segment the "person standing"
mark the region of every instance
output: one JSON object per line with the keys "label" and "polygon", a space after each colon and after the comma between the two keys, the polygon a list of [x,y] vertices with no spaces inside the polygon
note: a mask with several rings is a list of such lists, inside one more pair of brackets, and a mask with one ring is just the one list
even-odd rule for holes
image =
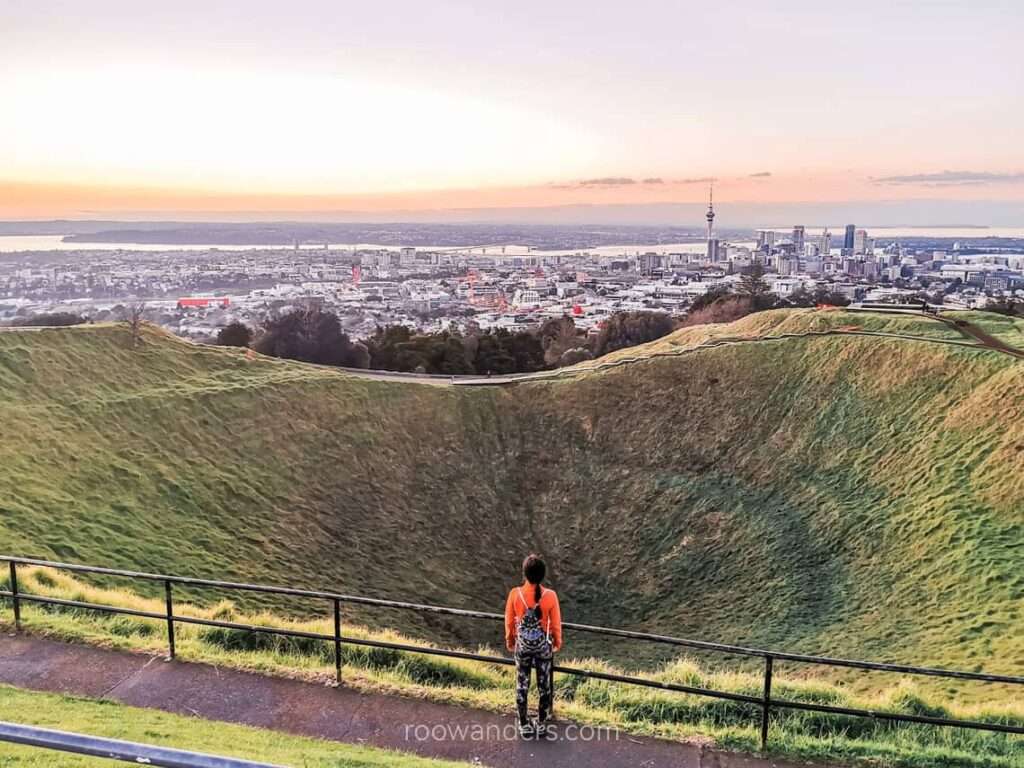
{"label": "person standing", "polygon": [[[553,655],[562,648],[562,632],[560,608],[557,593],[541,585],[547,572],[543,558],[531,553],[523,560],[522,569],[524,583],[510,590],[506,603],[505,618],[505,647],[514,654],[516,666],[516,701],[519,731],[522,736],[543,735],[552,714],[553,697],[552,678]],[[528,695],[531,678],[531,672],[535,672],[539,701],[537,723],[530,722],[528,715]]]}

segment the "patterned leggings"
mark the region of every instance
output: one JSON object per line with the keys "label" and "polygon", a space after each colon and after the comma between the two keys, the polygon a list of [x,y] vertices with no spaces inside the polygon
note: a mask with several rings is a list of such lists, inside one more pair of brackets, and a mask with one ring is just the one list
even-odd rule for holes
{"label": "patterned leggings", "polygon": [[551,655],[530,655],[522,656],[516,654],[516,669],[517,673],[516,692],[516,702],[520,724],[526,724],[528,720],[528,693],[530,685],[531,670],[536,670],[537,686],[539,696],[538,719],[542,723],[551,717],[553,696],[552,677],[552,671],[553,659]]}

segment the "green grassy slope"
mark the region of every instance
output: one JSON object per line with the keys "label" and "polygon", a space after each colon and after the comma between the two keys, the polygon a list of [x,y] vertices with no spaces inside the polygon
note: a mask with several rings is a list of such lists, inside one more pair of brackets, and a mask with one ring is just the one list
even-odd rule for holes
{"label": "green grassy slope", "polygon": [[976,325],[999,340],[1013,347],[1024,350],[1024,318],[1015,317],[980,311],[951,312],[949,317],[965,320]]}
{"label": "green grassy slope", "polygon": [[[1018,673],[1024,649],[1024,364],[998,353],[924,341],[837,336],[739,344],[564,378],[500,388],[454,388],[359,380],[334,371],[195,346],[150,330],[136,351],[119,326],[0,334],[0,551],[196,575],[342,589],[348,592],[498,610],[524,550],[540,550],[549,558],[566,615],[574,620],[813,652]],[[848,325],[942,337],[944,326],[905,327],[916,320],[839,312],[778,312],[715,328],[710,334],[738,337]],[[497,643],[496,629],[445,618],[374,613],[355,618],[417,634]],[[570,638],[578,649],[638,664],[660,660],[651,649]],[[986,699],[984,687],[955,686],[966,699]]]}
{"label": "green grassy slope", "polygon": [[[600,367],[612,361],[635,358],[639,356],[671,353],[718,341],[727,340],[774,337],[790,334],[811,333],[845,330],[902,335],[956,341],[962,341],[964,336],[946,324],[920,314],[890,314],[833,310],[794,309],[753,313],[733,323],[688,326],[647,345],[622,349],[578,367]],[[986,318],[999,316],[983,313],[977,313]]]}

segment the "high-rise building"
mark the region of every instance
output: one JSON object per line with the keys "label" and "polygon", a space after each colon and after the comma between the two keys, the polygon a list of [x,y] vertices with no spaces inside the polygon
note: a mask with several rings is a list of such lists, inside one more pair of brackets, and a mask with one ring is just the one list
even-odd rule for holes
{"label": "high-rise building", "polygon": [[805,227],[801,225],[797,225],[793,227],[792,237],[794,248],[794,252],[798,257],[804,255],[805,235]]}
{"label": "high-rise building", "polygon": [[857,229],[854,234],[853,251],[854,254],[863,254],[867,253],[868,237],[867,231],[863,229]]}
{"label": "high-rise building", "polygon": [[757,250],[762,251],[769,255],[770,255],[774,248],[776,233],[774,230],[758,230]]}
{"label": "high-rise building", "polygon": [[831,234],[826,226],[821,235],[819,242],[819,252],[822,258],[828,258],[831,251]]}
{"label": "high-rise building", "polygon": [[655,252],[647,252],[637,257],[639,270],[643,275],[650,275],[656,270],[662,268],[662,260],[660,255]]}
{"label": "high-rise building", "polygon": [[707,242],[707,262],[715,263],[720,260],[720,244],[718,239],[714,238],[709,238]]}
{"label": "high-rise building", "polygon": [[852,253],[854,248],[854,241],[856,229],[855,225],[849,223],[845,228],[845,233],[844,238],[843,249],[849,253]]}

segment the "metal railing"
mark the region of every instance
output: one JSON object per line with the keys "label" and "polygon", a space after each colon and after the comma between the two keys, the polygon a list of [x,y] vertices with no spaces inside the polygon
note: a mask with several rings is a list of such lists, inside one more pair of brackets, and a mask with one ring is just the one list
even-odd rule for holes
{"label": "metal railing", "polygon": [[[0,596],[12,601],[15,629],[20,629],[22,601],[147,618],[166,621],[169,658],[175,658],[175,624],[189,624],[323,641],[333,644],[336,680],[340,685],[342,669],[342,645],[347,644],[476,661],[499,665],[515,665],[511,658],[343,635],[341,604],[354,604],[503,622],[503,614],[348,595],[340,593],[158,574],[0,555],[0,562],[8,562],[10,589],[0,591]],[[770,717],[772,709],[791,709],[898,722],[963,728],[1022,735],[1024,726],[875,710],[849,708],[772,697],[773,666],[775,661],[1024,686],[1024,677],[863,661],[793,653],[717,643],[563,621],[563,629],[731,655],[762,658],[764,662],[763,694],[759,696],[558,665],[553,670],[576,676],[745,703],[761,708],[761,750],[767,747]],[[324,600],[332,606],[334,624],[331,634],[174,614],[173,590],[173,585],[233,590]],[[17,565],[53,568],[67,571],[129,578],[163,583],[165,595],[165,612],[157,612],[49,597],[20,591],[17,579]]]}
{"label": "metal railing", "polygon": [[167,768],[282,768],[271,764],[148,745],[87,735],[4,722],[0,722],[0,742],[4,742],[77,754]]}

